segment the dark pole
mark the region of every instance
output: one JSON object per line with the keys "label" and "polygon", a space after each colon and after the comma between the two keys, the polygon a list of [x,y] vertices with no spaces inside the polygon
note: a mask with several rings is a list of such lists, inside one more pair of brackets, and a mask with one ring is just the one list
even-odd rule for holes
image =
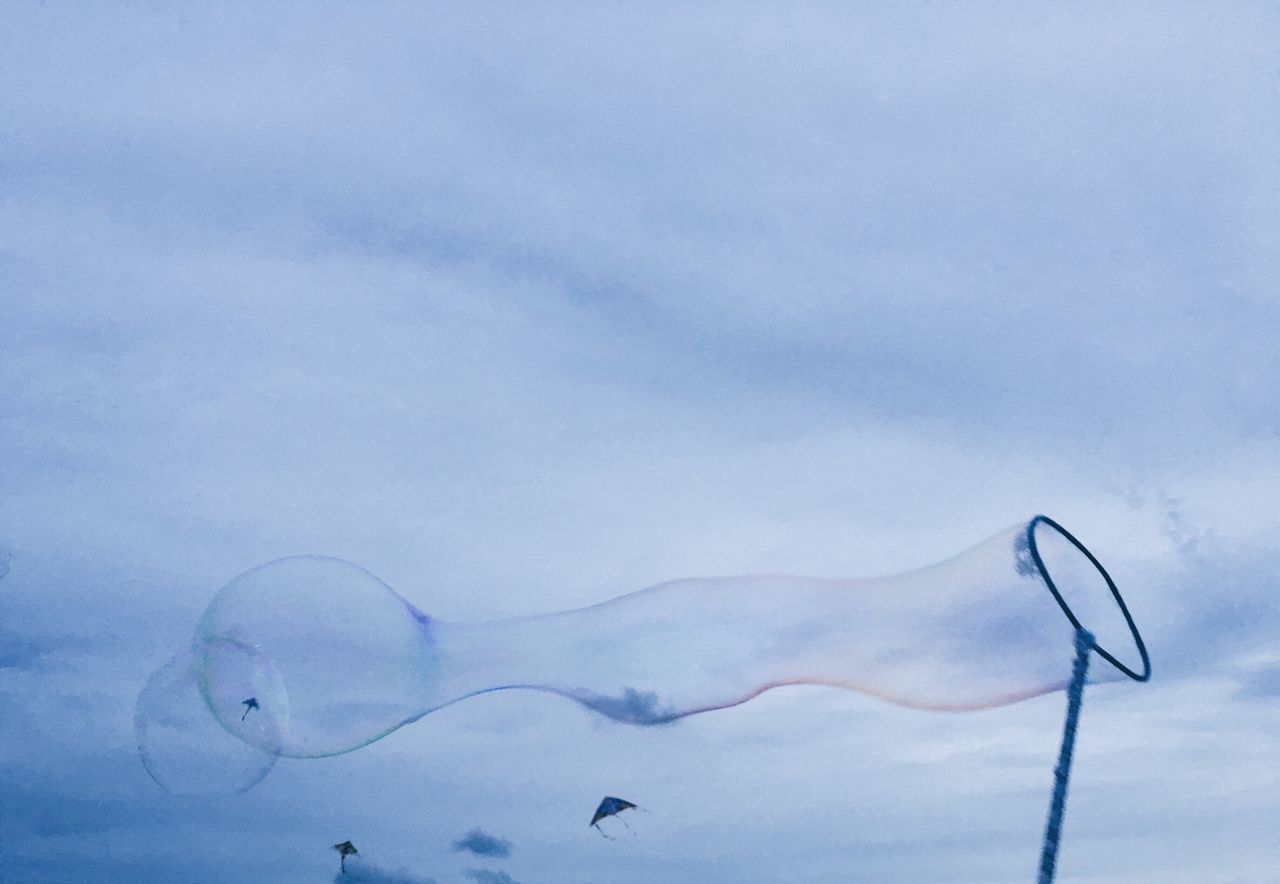
{"label": "dark pole", "polygon": [[1074,745],[1083,691],[1086,679],[1090,652],[1094,644],[1093,635],[1081,628],[1075,632],[1075,645],[1076,655],[1073,666],[1073,674],[1068,690],[1068,705],[1061,746],[1057,764],[1054,771],[1055,781],[1044,837],[1039,870],[1038,884],[1052,884],[1054,877]]}

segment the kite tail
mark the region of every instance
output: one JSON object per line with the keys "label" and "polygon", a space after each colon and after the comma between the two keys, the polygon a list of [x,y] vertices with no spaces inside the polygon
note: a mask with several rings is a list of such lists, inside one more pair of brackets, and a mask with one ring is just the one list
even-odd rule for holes
{"label": "kite tail", "polygon": [[1094,644],[1093,636],[1086,630],[1078,628],[1075,634],[1075,656],[1072,678],[1067,692],[1068,700],[1067,711],[1059,757],[1054,772],[1055,782],[1044,837],[1040,862],[1038,884],[1053,884],[1070,771],[1080,709],[1087,672],[1090,652]]}

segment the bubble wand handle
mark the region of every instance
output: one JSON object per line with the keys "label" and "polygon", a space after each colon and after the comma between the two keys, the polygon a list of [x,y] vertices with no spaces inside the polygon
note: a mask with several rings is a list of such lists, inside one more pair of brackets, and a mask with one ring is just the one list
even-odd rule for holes
{"label": "bubble wand handle", "polygon": [[1067,794],[1067,789],[1082,698],[1088,667],[1090,652],[1094,645],[1094,638],[1087,630],[1077,629],[1075,636],[1076,655],[1073,666],[1073,675],[1067,691],[1068,703],[1062,741],[1057,764],[1054,771],[1055,781],[1045,831],[1039,867],[1038,884],[1052,884],[1055,874],[1056,863]]}

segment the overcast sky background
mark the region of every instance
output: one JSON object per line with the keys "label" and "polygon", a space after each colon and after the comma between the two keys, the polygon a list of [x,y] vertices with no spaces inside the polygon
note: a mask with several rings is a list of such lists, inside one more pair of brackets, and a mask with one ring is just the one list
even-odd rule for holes
{"label": "overcast sky background", "polygon": [[[337,840],[356,842],[362,880],[413,882],[1013,882],[1032,878],[1065,703],[1061,693],[981,714],[924,714],[834,689],[792,688],[660,729],[615,724],[554,696],[506,691],[457,704],[346,757],[283,763],[250,793],[212,802],[168,796],[147,777],[133,747],[132,706],[147,676],[181,645],[214,591],[243,569],[282,555],[316,552],[358,561],[431,615],[463,620],[562,610],[680,576],[775,571],[834,576],[895,573],[936,561],[1039,511],[1078,532],[1119,581],[1152,649],[1154,681],[1101,686],[1086,695],[1060,870],[1063,882],[1271,882],[1280,863],[1280,669],[1277,531],[1280,527],[1280,13],[1273,4],[870,5],[213,5],[6,3],[0,13],[0,544],[12,554],[0,591],[0,878],[22,882],[332,881]],[[604,793],[641,803],[634,836],[606,842],[584,825]],[[505,859],[451,848],[474,828],[511,843]]]}

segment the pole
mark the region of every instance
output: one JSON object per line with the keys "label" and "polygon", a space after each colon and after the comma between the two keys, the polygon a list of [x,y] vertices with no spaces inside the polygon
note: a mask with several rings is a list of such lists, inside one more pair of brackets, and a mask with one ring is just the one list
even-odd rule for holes
{"label": "pole", "polygon": [[1052,884],[1054,877],[1074,745],[1081,703],[1087,672],[1090,652],[1094,642],[1093,636],[1086,630],[1079,628],[1075,634],[1075,656],[1072,678],[1067,692],[1068,700],[1067,711],[1058,761],[1054,771],[1055,782],[1046,825],[1039,869],[1038,884]]}

